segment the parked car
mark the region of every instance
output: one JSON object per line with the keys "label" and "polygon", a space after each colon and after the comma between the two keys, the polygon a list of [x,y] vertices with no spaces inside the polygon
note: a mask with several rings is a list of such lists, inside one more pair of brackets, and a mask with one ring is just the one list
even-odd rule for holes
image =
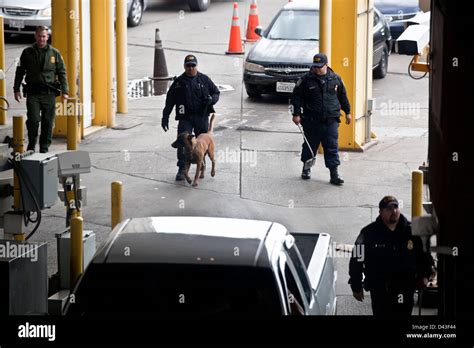
{"label": "parked car", "polygon": [[422,12],[419,6],[419,0],[375,0],[374,4],[385,17],[389,23],[390,29],[391,29],[392,39],[394,41],[400,36],[405,29],[405,22],[402,21],[412,18],[421,12]]}
{"label": "parked car", "polygon": [[187,0],[187,2],[189,6],[192,11],[206,11],[210,5],[211,4],[211,0]]}
{"label": "parked car", "polygon": [[337,276],[330,249],[331,239],[328,234],[291,233],[281,224],[265,221],[219,218],[191,217],[152,217],[129,219],[116,226],[108,240],[96,254],[73,290],[74,301],[67,304],[65,314],[69,316],[106,316],[134,318],[221,316],[318,315],[334,314],[336,309],[335,283]]}
{"label": "parked car", "polygon": [[[318,25],[319,19],[319,1],[300,1],[287,3],[273,19],[265,32],[259,26],[255,32],[262,37],[249,52],[245,60],[244,69],[244,82],[247,93],[250,97],[256,97],[262,94],[291,93],[297,80],[303,75],[309,71],[314,56],[319,50],[319,29]],[[381,78],[386,75],[389,55],[391,50],[390,42],[391,36],[388,24],[384,17],[375,8],[374,23],[374,42],[373,61],[374,77]]]}
{"label": "parked car", "polygon": [[[28,0],[0,0],[0,14],[4,19],[4,31],[6,35],[17,34],[34,34],[35,30],[37,26],[44,26],[51,27],[51,19],[52,13],[51,0],[38,0],[34,1]],[[127,20],[128,26],[133,27],[139,25],[142,19],[143,13],[147,5],[147,0],[127,0],[127,10],[128,16]]]}

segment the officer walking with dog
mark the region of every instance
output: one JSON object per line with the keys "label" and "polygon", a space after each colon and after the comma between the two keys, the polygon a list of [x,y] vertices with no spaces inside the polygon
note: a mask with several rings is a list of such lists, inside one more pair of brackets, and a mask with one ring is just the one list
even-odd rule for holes
{"label": "officer walking with dog", "polygon": [[[178,135],[186,131],[190,133],[194,132],[196,138],[202,133],[207,133],[209,126],[209,114],[214,112],[213,106],[218,102],[219,98],[220,92],[216,86],[208,76],[198,71],[197,67],[198,63],[197,58],[193,55],[186,55],[184,62],[184,73],[175,79],[170,88],[167,94],[165,107],[163,110],[162,123],[162,127],[165,132],[169,129],[169,117],[174,106],[176,110],[176,116],[175,118],[178,122]],[[177,181],[184,180],[184,168],[185,164],[184,147],[180,146],[177,150],[178,165],[178,172],[176,176]]]}
{"label": "officer walking with dog", "polygon": [[377,316],[411,316],[414,304],[414,293],[416,288],[422,289],[426,287],[428,280],[432,275],[433,262],[430,254],[423,251],[421,238],[412,235],[410,222],[400,213],[398,200],[392,196],[385,196],[379,203],[379,215],[376,220],[362,229],[355,243],[354,249],[358,251],[357,255],[353,254],[350,261],[349,270],[350,278],[349,283],[352,289],[354,298],[362,302],[364,298],[364,289],[370,291],[372,304],[373,314]]}
{"label": "officer walking with dog", "polygon": [[[340,164],[338,152],[338,130],[342,108],[345,114],[346,124],[351,123],[350,105],[342,79],[328,66],[327,56],[322,53],[314,55],[312,67],[309,72],[299,79],[295,87],[291,98],[293,121],[296,125],[301,124],[305,135],[311,147],[311,150],[305,141],[302,146],[301,161],[304,163],[312,158],[312,152],[315,154],[321,142],[324,150],[325,165],[330,171],[330,183],[334,185],[342,185],[345,181],[338,175],[338,168]],[[311,169],[303,166],[302,179],[311,179]]]}
{"label": "officer walking with dog", "polygon": [[14,98],[19,103],[22,97],[20,89],[24,76],[26,84],[23,88],[23,91],[26,96],[27,116],[26,124],[28,133],[28,143],[27,150],[35,150],[36,143],[38,135],[38,129],[41,121],[41,132],[39,142],[41,153],[47,153],[51,143],[56,107],[56,96],[62,93],[62,101],[68,100],[68,86],[65,65],[59,51],[55,48],[48,44],[49,30],[46,26],[40,26],[36,28],[35,37],[36,43],[23,50],[16,71],[14,83]]}

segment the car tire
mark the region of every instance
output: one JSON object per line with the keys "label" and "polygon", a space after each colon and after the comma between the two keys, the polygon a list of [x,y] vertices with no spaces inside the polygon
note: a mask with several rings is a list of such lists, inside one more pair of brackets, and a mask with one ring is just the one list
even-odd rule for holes
{"label": "car tire", "polygon": [[380,79],[385,77],[387,73],[388,69],[388,56],[389,58],[388,49],[384,47],[383,52],[383,53],[379,62],[378,66],[374,69],[373,74],[374,78]]}
{"label": "car tire", "polygon": [[189,8],[190,6],[191,11],[206,11],[208,8],[211,2],[211,0],[188,0]]}
{"label": "car tire", "polygon": [[245,86],[246,92],[248,96],[248,97],[253,98],[257,98],[261,97],[261,93],[262,94],[257,88],[249,86]]}
{"label": "car tire", "polygon": [[132,3],[128,14],[127,23],[129,27],[134,27],[138,26],[141,22],[143,15],[143,5],[142,0],[132,0]]}

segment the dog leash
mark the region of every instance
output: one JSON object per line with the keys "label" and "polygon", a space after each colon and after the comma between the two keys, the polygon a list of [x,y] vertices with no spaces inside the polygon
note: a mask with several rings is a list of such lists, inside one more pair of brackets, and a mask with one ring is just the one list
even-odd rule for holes
{"label": "dog leash", "polygon": [[299,123],[298,125],[297,125],[304,139],[304,140],[308,147],[311,153],[313,159],[314,158],[315,158],[314,152],[313,151],[304,133],[303,129]]}

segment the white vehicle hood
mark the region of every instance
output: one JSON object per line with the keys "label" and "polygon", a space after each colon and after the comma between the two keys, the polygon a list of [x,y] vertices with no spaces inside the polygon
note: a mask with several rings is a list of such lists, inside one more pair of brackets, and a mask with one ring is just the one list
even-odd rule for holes
{"label": "white vehicle hood", "polygon": [[0,6],[1,8],[6,7],[27,8],[25,9],[41,10],[46,8],[51,7],[51,0],[0,0]]}

